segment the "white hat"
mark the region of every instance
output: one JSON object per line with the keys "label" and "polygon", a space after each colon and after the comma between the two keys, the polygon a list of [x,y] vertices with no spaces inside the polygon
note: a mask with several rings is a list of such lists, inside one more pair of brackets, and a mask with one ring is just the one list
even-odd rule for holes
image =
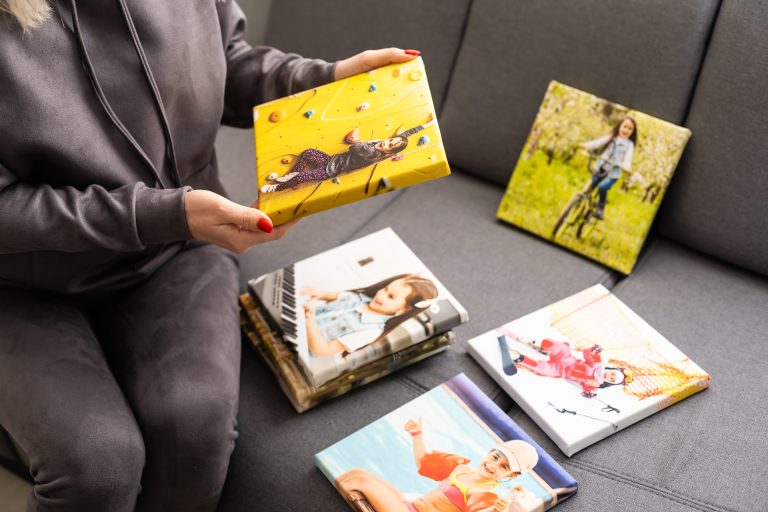
{"label": "white hat", "polygon": [[521,440],[511,440],[498,445],[494,448],[506,457],[512,471],[518,471],[521,475],[530,471],[537,463],[539,458],[535,448],[530,444]]}

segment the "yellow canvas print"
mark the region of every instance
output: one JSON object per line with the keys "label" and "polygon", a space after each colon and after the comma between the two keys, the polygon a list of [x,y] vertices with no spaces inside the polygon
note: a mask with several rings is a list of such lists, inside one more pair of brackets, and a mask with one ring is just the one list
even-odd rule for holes
{"label": "yellow canvas print", "polygon": [[423,61],[419,58],[408,62],[388,66],[254,107],[256,162],[259,191],[259,208],[270,216],[275,226],[294,219],[450,174],[430,93]]}

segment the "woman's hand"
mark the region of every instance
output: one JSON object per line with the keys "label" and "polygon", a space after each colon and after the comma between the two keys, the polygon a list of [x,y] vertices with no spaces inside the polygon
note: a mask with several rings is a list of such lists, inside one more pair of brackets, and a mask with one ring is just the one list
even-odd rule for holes
{"label": "woman's hand", "polygon": [[339,80],[391,64],[406,62],[415,58],[421,54],[416,50],[405,50],[397,48],[385,48],[387,49],[367,50],[341,61],[337,63],[334,74],[334,80]]}
{"label": "woman's hand", "polygon": [[185,209],[189,230],[194,239],[211,243],[240,254],[244,253],[254,245],[265,242],[280,239],[295,225],[296,221],[282,225],[274,229],[271,221],[267,215],[255,208],[256,202],[250,208],[239,205],[215,193],[204,190],[193,190],[185,193]]}

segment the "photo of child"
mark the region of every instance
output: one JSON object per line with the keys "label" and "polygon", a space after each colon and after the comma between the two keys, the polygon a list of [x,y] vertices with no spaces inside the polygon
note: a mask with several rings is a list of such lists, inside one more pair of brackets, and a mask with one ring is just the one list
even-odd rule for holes
{"label": "photo of child", "polygon": [[632,270],[670,180],[691,134],[687,129],[554,81],[550,83],[497,211],[498,218],[627,274]]}
{"label": "photo of child", "polygon": [[596,344],[589,348],[581,351],[582,359],[577,358],[572,352],[571,347],[568,342],[543,339],[540,344],[529,343],[534,349],[547,355],[547,360],[537,360],[525,355],[514,349],[508,348],[513,363],[519,368],[523,368],[539,376],[563,379],[580,387],[585,398],[594,398],[598,389],[619,385],[627,385],[633,381],[633,373],[626,368],[618,366],[607,366],[602,360],[600,355],[602,348]]}
{"label": "photo of child", "polygon": [[465,375],[461,374],[432,389],[315,455],[316,464],[355,512],[542,512],[574,494],[577,489],[576,481]]}
{"label": "photo of child", "polygon": [[300,293],[307,301],[303,306],[306,319],[307,337],[310,354],[314,356],[322,356],[338,353],[350,353],[362,348],[384,337],[395,328],[404,322],[430,307],[438,297],[438,289],[430,279],[413,274],[398,274],[363,288],[334,292],[311,286],[304,286]]}
{"label": "photo of child", "polygon": [[637,140],[637,123],[632,117],[626,116],[617,123],[612,133],[587,142],[581,143],[580,147],[596,153],[599,155],[596,165],[597,172],[593,174],[591,181],[591,188],[597,188],[599,192],[599,199],[595,213],[597,219],[603,219],[608,192],[624,173],[631,174],[631,167],[634,150]]}
{"label": "photo of child", "polygon": [[[376,511],[409,512],[507,512],[512,502],[513,496],[501,496],[496,492],[500,482],[507,481],[529,472],[538,463],[538,454],[533,446],[523,440],[512,440],[503,442],[490,449],[476,467],[472,467],[468,458],[445,452],[427,452],[422,429],[423,419],[406,422],[404,429],[412,438],[414,459],[419,475],[438,482],[438,486],[430,492],[413,500],[405,499],[400,492],[389,483],[365,470],[355,469],[347,472],[337,478],[335,484],[342,493],[361,492]],[[514,489],[520,495],[520,489]]]}
{"label": "photo of child", "polygon": [[410,136],[424,129],[424,126],[419,126],[386,139],[352,143],[347,151],[331,155],[316,148],[309,148],[300,153],[296,162],[290,171],[281,177],[274,178],[277,183],[263,185],[260,190],[264,194],[297,187],[301,183],[338,179],[339,176],[363,169],[392,157],[405,149],[408,145],[408,140]]}

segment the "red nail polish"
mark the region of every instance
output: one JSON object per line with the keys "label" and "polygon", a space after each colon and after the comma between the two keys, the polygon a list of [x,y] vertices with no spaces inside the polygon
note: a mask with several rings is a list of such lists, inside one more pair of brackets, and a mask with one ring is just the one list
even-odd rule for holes
{"label": "red nail polish", "polygon": [[417,50],[411,49],[407,49],[403,51],[408,55],[419,56],[421,52]]}
{"label": "red nail polish", "polygon": [[260,230],[266,233],[271,233],[273,230],[273,226],[271,222],[267,219],[262,218],[258,221],[257,225]]}

